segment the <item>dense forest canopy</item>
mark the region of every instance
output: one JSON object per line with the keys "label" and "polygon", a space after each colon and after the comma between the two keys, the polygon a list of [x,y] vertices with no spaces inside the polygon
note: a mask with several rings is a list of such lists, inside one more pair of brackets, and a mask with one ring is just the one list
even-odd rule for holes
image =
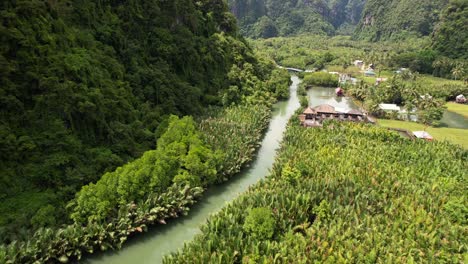
{"label": "dense forest canopy", "polygon": [[[461,28],[467,23],[462,23],[463,12],[458,9],[463,10],[466,0],[452,1],[451,10],[445,10],[450,0],[423,0],[419,1],[401,0],[290,0],[286,1],[278,0],[228,0],[229,5],[232,12],[237,18],[241,33],[246,36],[254,38],[268,38],[280,36],[293,36],[303,34],[342,35],[354,35],[354,38],[374,41],[405,38],[409,36],[426,36],[431,35],[442,17],[446,25],[452,21],[452,26],[458,23]],[[441,31],[450,26],[441,26]],[[462,40],[458,45],[464,45]]]}
{"label": "dense forest canopy", "polygon": [[442,14],[440,23],[436,27],[433,36],[433,48],[442,54],[454,59],[468,59],[468,0],[454,0],[449,4]]}
{"label": "dense forest canopy", "polygon": [[[108,1],[71,0],[67,1],[7,0],[0,3],[0,103],[1,107],[0,116],[0,235],[9,231],[55,225],[66,219],[63,206],[81,186],[100,178],[103,172],[110,171],[126,162],[142,155],[144,151],[155,148],[156,140],[166,127],[168,114],[197,114],[205,104],[221,105],[232,80],[226,77],[234,65],[239,72],[248,64],[250,74],[265,75],[270,69],[259,65],[248,45],[238,36],[236,20],[222,0],[191,1],[187,0],[160,1],[156,0]],[[242,87],[237,87],[238,99],[243,93]],[[232,98],[224,103],[233,103]]]}
{"label": "dense forest canopy", "polygon": [[418,36],[431,34],[436,23],[438,22],[440,13],[447,4],[449,0],[422,0],[418,1],[404,0],[368,0],[364,9],[361,20],[356,30],[355,35],[357,38],[376,41],[383,39],[398,39],[412,34]]}
{"label": "dense forest canopy", "polygon": [[290,0],[286,1],[280,0],[261,0],[257,1],[247,0],[228,0],[231,10],[238,19],[240,27],[241,33],[247,36],[257,38],[266,38],[270,37],[295,35],[303,33],[322,34],[331,35],[337,33],[351,33],[353,26],[358,23],[366,0]]}

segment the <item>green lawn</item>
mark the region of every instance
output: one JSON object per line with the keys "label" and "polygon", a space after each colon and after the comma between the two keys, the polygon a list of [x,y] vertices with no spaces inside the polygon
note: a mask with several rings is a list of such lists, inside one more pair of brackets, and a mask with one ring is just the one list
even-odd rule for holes
{"label": "green lawn", "polygon": [[461,145],[465,148],[468,148],[468,130],[466,129],[447,128],[443,127],[438,128],[434,127],[426,126],[418,123],[405,121],[392,120],[378,119],[378,124],[384,127],[398,128],[405,129],[411,131],[421,131],[425,130],[437,140],[446,140],[452,143]]}
{"label": "green lawn", "polygon": [[445,106],[447,106],[447,110],[453,112],[457,113],[464,116],[468,118],[468,105],[466,104],[461,104],[450,102]]}

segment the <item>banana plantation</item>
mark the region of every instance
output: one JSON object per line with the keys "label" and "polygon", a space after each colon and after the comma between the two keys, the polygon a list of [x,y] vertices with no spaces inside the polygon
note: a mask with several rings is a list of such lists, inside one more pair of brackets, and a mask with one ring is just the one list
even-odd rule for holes
{"label": "banana plantation", "polygon": [[467,223],[468,215],[466,191],[467,187],[468,151],[445,142],[429,143],[409,140],[383,128],[360,124],[344,124],[331,121],[321,129],[309,129],[300,127],[297,121],[291,120],[270,175],[208,220],[202,228],[202,233],[177,253],[165,257],[164,263],[467,263],[468,235]]}

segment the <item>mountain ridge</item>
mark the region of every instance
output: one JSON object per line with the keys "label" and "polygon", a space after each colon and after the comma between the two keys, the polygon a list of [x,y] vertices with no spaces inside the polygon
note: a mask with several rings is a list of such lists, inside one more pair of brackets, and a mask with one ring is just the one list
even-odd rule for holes
{"label": "mountain ridge", "polygon": [[228,0],[230,10],[237,17],[241,35],[252,38],[263,38],[293,36],[304,34],[335,35],[351,35],[356,39],[375,41],[384,40],[401,39],[410,36],[427,36],[432,34],[440,20],[441,15],[449,3],[449,0],[423,0],[419,1],[399,0],[293,0],[286,1],[273,0]]}
{"label": "mountain ridge", "polygon": [[245,36],[257,38],[262,37],[290,36],[305,33],[332,35],[341,30],[350,32],[349,27],[353,28],[359,21],[361,12],[364,7],[365,0],[292,0],[288,1],[270,0],[261,0],[257,1],[245,0],[228,0],[231,11],[238,18],[241,33]]}

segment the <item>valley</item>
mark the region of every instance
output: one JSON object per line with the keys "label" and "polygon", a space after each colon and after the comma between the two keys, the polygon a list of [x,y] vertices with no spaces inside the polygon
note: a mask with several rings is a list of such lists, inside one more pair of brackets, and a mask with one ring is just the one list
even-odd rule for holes
{"label": "valley", "polygon": [[86,0],[56,1],[6,1],[0,5],[0,72],[0,263],[415,263],[461,263],[466,262],[468,201],[466,194],[468,159],[468,44],[467,0],[428,1],[382,0],[239,0],[94,2]]}

